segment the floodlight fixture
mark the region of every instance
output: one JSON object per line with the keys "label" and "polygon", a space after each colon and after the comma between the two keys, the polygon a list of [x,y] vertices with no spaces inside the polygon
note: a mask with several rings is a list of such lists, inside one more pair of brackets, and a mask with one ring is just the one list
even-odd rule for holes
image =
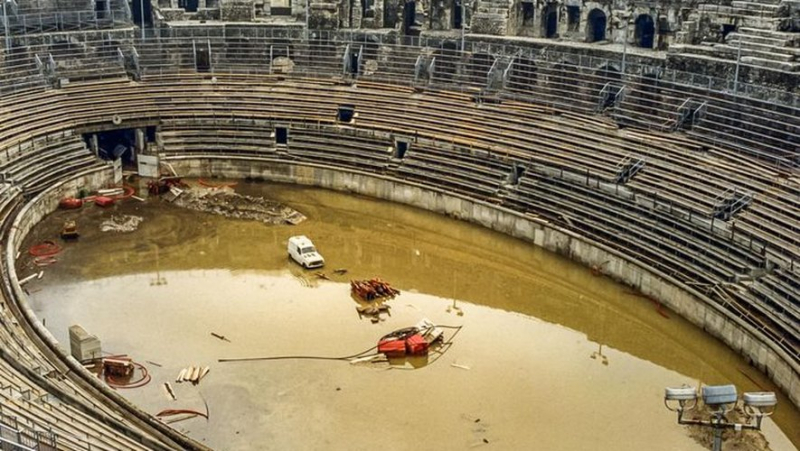
{"label": "floodlight fixture", "polygon": [[691,410],[695,408],[697,403],[697,391],[696,387],[686,386],[680,387],[669,387],[665,389],[664,404],[671,411],[678,411]]}
{"label": "floodlight fixture", "polygon": [[737,391],[735,385],[721,385],[717,386],[704,386],[702,389],[702,397],[705,405],[715,410],[724,411],[730,410],[736,403],[738,399]]}
{"label": "floodlight fixture", "polygon": [[777,395],[773,392],[745,392],[742,397],[744,411],[747,416],[756,418],[757,424],[760,428],[760,424],[763,417],[772,415],[774,413],[777,402]]}

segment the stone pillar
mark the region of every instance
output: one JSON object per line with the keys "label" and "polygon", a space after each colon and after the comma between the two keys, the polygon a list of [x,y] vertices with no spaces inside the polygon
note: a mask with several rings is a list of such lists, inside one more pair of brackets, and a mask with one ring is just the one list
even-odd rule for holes
{"label": "stone pillar", "polygon": [[90,144],[90,150],[96,155],[94,156],[99,156],[99,143],[98,136],[97,134],[93,134],[91,135]]}
{"label": "stone pillar", "polygon": [[137,154],[143,153],[146,149],[145,131],[138,127],[135,131],[135,150]]}

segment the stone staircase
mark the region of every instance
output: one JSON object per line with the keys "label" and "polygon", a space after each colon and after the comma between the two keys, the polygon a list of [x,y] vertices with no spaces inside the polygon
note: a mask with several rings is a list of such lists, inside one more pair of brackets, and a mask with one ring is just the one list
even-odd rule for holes
{"label": "stone staircase", "polygon": [[[725,61],[736,61],[740,55],[742,64],[762,67],[773,70],[795,73],[800,72],[800,33],[794,33],[777,31],[782,21],[789,17],[792,12],[800,10],[800,0],[751,0],[745,1],[733,0],[728,7],[713,3],[698,4],[698,19],[702,18],[710,22],[710,30],[714,30],[716,26],[730,26],[735,30],[726,34],[723,42],[709,42],[721,38],[717,35],[706,35],[700,45],[684,44],[672,44],[668,52],[690,59],[709,59]],[[690,42],[690,38],[683,41]]]}
{"label": "stone staircase", "polygon": [[473,13],[470,25],[470,29],[471,33],[480,34],[497,35],[501,36],[507,34],[508,30],[509,11],[510,5],[509,0],[478,0],[477,7]]}

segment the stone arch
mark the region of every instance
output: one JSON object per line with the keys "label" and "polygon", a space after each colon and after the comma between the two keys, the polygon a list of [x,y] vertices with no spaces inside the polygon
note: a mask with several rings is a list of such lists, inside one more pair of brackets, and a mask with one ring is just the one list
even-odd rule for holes
{"label": "stone arch", "polygon": [[653,48],[655,39],[655,23],[652,17],[648,14],[640,14],[635,21],[635,38],[637,46],[644,48]]}
{"label": "stone arch", "polygon": [[604,11],[598,7],[590,11],[587,17],[586,32],[586,42],[596,42],[606,40],[607,17]]}
{"label": "stone arch", "polygon": [[558,8],[556,3],[547,3],[543,9],[542,20],[542,35],[546,38],[554,38],[558,36]]}

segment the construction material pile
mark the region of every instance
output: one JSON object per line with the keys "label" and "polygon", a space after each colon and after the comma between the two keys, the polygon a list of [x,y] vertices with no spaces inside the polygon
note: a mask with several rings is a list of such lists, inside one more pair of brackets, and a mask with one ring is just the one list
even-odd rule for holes
{"label": "construction material pile", "polygon": [[203,367],[201,366],[191,366],[182,369],[179,373],[175,381],[179,383],[186,382],[190,382],[196,385],[207,375],[210,370],[208,366]]}
{"label": "construction material pile", "polygon": [[139,224],[143,221],[143,217],[131,215],[115,215],[101,223],[100,228],[102,232],[114,231],[115,232],[131,232],[137,230]]}
{"label": "construction material pile", "polygon": [[400,291],[392,288],[390,284],[376,277],[376,278],[365,280],[351,280],[351,292],[362,299],[368,301],[384,298],[392,298],[400,294]]}
{"label": "construction material pile", "polygon": [[304,215],[288,206],[262,197],[249,196],[236,193],[227,187],[219,188],[192,187],[181,191],[174,201],[175,205],[193,210],[200,211],[236,219],[254,220],[268,224],[282,224],[286,223],[295,225],[306,219]]}

